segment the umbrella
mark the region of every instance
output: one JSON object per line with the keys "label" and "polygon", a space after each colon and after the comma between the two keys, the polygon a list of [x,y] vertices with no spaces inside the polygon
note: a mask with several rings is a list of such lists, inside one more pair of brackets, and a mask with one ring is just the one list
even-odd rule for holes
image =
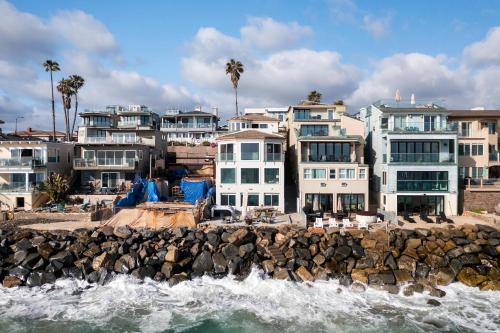
{"label": "umbrella", "polygon": [[319,209],[319,195],[314,195],[313,202],[313,211],[318,211]]}
{"label": "umbrella", "polygon": [[413,105],[417,104],[416,103],[415,98],[415,96],[412,92],[411,98],[411,102],[409,102]]}
{"label": "umbrella", "polygon": [[400,102],[401,100],[400,92],[399,89],[397,89],[395,95],[395,100],[396,102]]}

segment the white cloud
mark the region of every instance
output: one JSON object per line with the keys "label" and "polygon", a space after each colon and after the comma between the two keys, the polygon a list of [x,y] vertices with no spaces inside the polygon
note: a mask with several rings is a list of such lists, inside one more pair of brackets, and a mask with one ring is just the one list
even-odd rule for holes
{"label": "white cloud", "polygon": [[363,18],[363,28],[371,34],[374,39],[379,39],[388,35],[389,17],[379,18],[378,19],[370,15],[365,15]]}
{"label": "white cloud", "polygon": [[464,49],[464,57],[467,65],[472,66],[500,65],[500,27],[494,27],[488,32],[486,37],[482,40],[478,42],[472,44]]}
{"label": "white cloud", "polygon": [[311,28],[306,26],[300,26],[297,22],[285,23],[278,22],[268,17],[249,17],[247,25],[243,26],[240,30],[242,40],[256,46],[261,49],[268,50],[288,49],[296,45],[297,42],[303,38],[312,34]]}

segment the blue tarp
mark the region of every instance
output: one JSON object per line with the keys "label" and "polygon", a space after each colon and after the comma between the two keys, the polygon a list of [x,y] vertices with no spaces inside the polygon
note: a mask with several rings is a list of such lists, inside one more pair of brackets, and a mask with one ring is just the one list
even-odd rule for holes
{"label": "blue tarp", "polygon": [[153,181],[155,180],[150,180],[147,186],[147,202],[157,202],[159,201],[159,197],[155,182]]}
{"label": "blue tarp", "polygon": [[140,177],[136,176],[132,189],[129,191],[125,197],[116,202],[115,207],[133,207],[138,203],[144,200],[144,198],[147,186],[148,185],[147,180],[142,180]]}
{"label": "blue tarp", "polygon": [[193,181],[189,181],[182,179],[181,182],[181,190],[184,195],[184,201],[189,202],[194,204],[198,199],[204,198],[209,190],[209,183],[207,180]]}

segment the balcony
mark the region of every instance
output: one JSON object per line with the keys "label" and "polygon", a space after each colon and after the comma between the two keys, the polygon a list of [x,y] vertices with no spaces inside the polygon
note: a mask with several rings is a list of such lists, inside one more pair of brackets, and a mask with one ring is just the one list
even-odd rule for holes
{"label": "balcony", "polygon": [[22,182],[10,182],[12,183],[4,184],[0,184],[0,192],[26,192],[30,192],[34,189],[30,183]]}
{"label": "balcony", "polygon": [[216,160],[222,162],[230,162],[235,161],[235,159],[236,155],[233,153],[218,153],[220,154],[216,154]]}
{"label": "balcony", "polygon": [[199,130],[205,130],[214,131],[216,130],[216,126],[215,124],[205,123],[196,123],[198,124],[192,123],[163,123],[161,127],[163,129],[172,129],[176,130],[178,129]]}
{"label": "balcony", "polygon": [[[455,154],[428,153],[392,153],[391,156],[390,163],[455,163]],[[385,157],[384,160],[385,163]]]}
{"label": "balcony", "polygon": [[107,159],[103,158],[95,159],[91,159],[75,158],[73,161],[73,166],[75,170],[135,170],[135,159]]}
{"label": "balcony", "polygon": [[282,153],[266,153],[265,156],[265,161],[270,162],[279,162],[284,161],[284,154]]}
{"label": "balcony", "polygon": [[489,161],[492,162],[500,162],[500,152],[498,151],[494,151],[490,153],[489,154]]}
{"label": "balcony", "polygon": [[[442,124],[435,122],[405,122],[389,126],[389,132],[406,133],[454,133],[458,132],[458,127],[456,123],[452,123]],[[385,129],[382,127],[383,131]]]}
{"label": "balcony", "polygon": [[85,137],[84,139],[84,143],[91,143],[89,144],[96,143],[106,143],[106,137]]}
{"label": "balcony", "polygon": [[0,159],[0,169],[5,169],[9,170],[14,169],[30,169],[38,167],[42,167],[46,166],[46,162],[42,160],[38,159],[8,158],[4,158]]}
{"label": "balcony", "polygon": [[153,126],[152,122],[131,121],[126,121],[128,122],[123,121],[119,121],[117,125],[119,126],[117,127],[128,128],[149,127],[151,127]]}
{"label": "balcony", "polygon": [[319,163],[323,162],[328,162],[349,163],[354,163],[357,161],[352,160],[350,156],[346,155],[311,155],[307,156],[302,156],[301,162],[307,162],[305,163],[314,162],[319,162]]}
{"label": "balcony", "polygon": [[404,192],[448,192],[448,180],[397,180],[397,190]]}

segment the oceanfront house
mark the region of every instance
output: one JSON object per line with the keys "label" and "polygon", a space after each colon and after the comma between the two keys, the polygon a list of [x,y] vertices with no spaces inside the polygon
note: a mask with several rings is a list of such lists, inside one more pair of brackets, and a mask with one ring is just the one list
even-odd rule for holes
{"label": "oceanfront house", "polygon": [[144,177],[149,175],[156,162],[163,159],[164,154],[163,150],[166,144],[165,134],[159,131],[160,123],[158,115],[147,107],[139,105],[132,105],[127,107],[119,106],[109,106],[101,109],[87,110],[79,114],[82,120],[78,130],[78,142],[75,149],[75,158],[73,162],[73,168],[77,173],[80,180],[80,190],[85,191],[96,191],[100,193],[106,193],[127,190],[136,175]]}
{"label": "oceanfront house", "polygon": [[279,130],[279,120],[273,117],[266,116],[261,114],[245,114],[240,116],[231,118],[227,121],[228,123],[228,132],[237,132],[242,130],[253,129],[269,133],[273,133],[278,134]]}
{"label": "oceanfront house", "polygon": [[70,143],[49,142],[37,138],[21,137],[10,135],[0,133],[0,209],[12,209],[29,210],[39,207],[48,201],[48,196],[39,190],[39,186],[43,184],[46,179],[50,174],[55,173],[61,174],[69,177],[71,173],[71,162],[73,158],[74,144]]}
{"label": "oceanfront house", "polygon": [[360,116],[365,122],[365,133],[367,148],[365,156],[371,168],[371,193],[373,193],[373,200],[381,210],[399,214],[417,214],[438,215],[443,212],[447,215],[457,215],[458,187],[458,138],[456,125],[449,122],[450,111],[437,102],[380,100],[365,108],[361,108]]}
{"label": "oceanfront house", "polygon": [[218,133],[218,121],[217,108],[213,108],[213,113],[202,112],[199,107],[197,110],[188,112],[183,112],[179,110],[169,110],[161,118],[161,131],[165,133],[169,142],[187,143],[197,145],[204,143],[214,143]]}
{"label": "oceanfront house", "polygon": [[216,201],[219,206],[232,206],[243,212],[258,207],[274,208],[278,211],[284,213],[284,153],[285,137],[268,131],[253,129],[247,129],[220,136],[217,140],[218,144],[218,153],[216,159]]}
{"label": "oceanfront house", "polygon": [[245,108],[244,113],[245,115],[254,114],[258,114],[274,118],[280,121],[278,125],[280,130],[281,131],[285,131],[288,127],[288,107],[267,107],[263,108]]}
{"label": "oceanfront house", "polygon": [[482,185],[493,185],[493,183],[484,180],[495,180],[500,178],[500,166],[499,135],[498,135],[500,116],[500,110],[494,110],[475,109],[471,110],[450,110],[448,121],[455,123],[458,129],[458,166],[460,180],[466,179],[464,183],[471,186]]}
{"label": "oceanfront house", "polygon": [[[40,130],[29,128],[25,129],[27,130],[21,130],[10,134],[23,138],[34,138],[46,141],[54,141],[53,138],[54,137],[53,132],[52,130]],[[55,141],[60,142],[64,142],[66,139],[66,135],[64,132],[60,131],[56,131],[55,134],[56,139]]]}
{"label": "oceanfront house", "polygon": [[364,125],[362,121],[347,114],[345,106],[336,104],[319,104],[308,103],[299,105],[290,106],[288,115],[289,123],[289,144],[291,168],[298,191],[297,206],[299,210],[330,212],[351,211],[363,211],[369,209],[368,186],[368,166],[364,164]]}

